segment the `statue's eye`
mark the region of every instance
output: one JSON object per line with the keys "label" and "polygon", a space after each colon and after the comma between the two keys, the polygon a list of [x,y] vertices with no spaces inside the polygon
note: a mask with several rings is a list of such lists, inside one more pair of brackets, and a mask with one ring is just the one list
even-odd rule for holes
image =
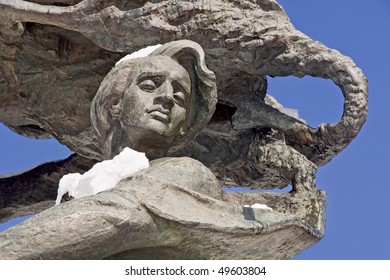
{"label": "statue's eye", "polygon": [[172,83],[173,89],[174,91],[173,96],[175,100],[175,102],[181,106],[182,106],[185,104],[187,96],[186,91],[182,85],[179,82],[175,81]]}
{"label": "statue's eye", "polygon": [[141,90],[148,91],[154,91],[157,87],[154,81],[149,79],[145,79],[147,80],[144,80],[138,84],[138,86]]}
{"label": "statue's eye", "polygon": [[175,100],[175,102],[179,104],[180,105],[185,103],[186,97],[184,93],[180,91],[176,91],[178,92],[174,92],[173,96]]}

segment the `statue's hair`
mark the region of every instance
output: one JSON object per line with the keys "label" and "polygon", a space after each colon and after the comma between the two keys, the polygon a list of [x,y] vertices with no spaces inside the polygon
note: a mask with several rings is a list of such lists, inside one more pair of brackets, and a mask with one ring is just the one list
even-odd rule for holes
{"label": "statue's hair", "polygon": [[[180,40],[167,43],[157,49],[148,56],[164,56],[169,57],[176,61],[186,69],[190,75],[192,84],[191,89],[191,96],[194,101],[194,106],[188,109],[188,114],[180,134],[174,140],[169,151],[174,151],[184,146],[194,139],[200,131],[208,122],[214,112],[217,101],[216,79],[214,73],[208,69],[205,63],[205,56],[203,50],[200,45],[192,41],[186,40]],[[92,102],[90,115],[93,128],[96,134],[100,147],[104,150],[104,145],[110,145],[112,135],[110,135],[110,127],[113,122],[113,116],[121,111],[121,100],[126,89],[130,85],[133,78],[131,74],[134,66],[142,61],[145,58],[133,58],[135,59],[126,60],[116,65],[107,75],[101,84]]]}

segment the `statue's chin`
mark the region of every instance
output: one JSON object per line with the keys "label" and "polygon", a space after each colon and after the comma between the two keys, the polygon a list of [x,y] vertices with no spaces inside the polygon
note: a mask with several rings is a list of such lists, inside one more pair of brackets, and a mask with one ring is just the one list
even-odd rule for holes
{"label": "statue's chin", "polygon": [[158,137],[168,138],[172,138],[175,133],[169,120],[161,115],[158,115],[156,112],[156,115],[151,115],[148,121],[145,125],[144,128],[146,134],[150,131],[151,134],[155,134],[157,138]]}

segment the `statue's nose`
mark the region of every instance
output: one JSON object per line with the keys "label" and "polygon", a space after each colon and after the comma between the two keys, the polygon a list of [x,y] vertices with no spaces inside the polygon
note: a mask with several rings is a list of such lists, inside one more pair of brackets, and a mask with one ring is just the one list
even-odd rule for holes
{"label": "statue's nose", "polygon": [[157,102],[161,104],[168,109],[171,109],[174,105],[174,95],[173,97],[174,90],[172,84],[168,82],[167,81],[164,85],[160,87],[160,90],[158,94],[155,99]]}

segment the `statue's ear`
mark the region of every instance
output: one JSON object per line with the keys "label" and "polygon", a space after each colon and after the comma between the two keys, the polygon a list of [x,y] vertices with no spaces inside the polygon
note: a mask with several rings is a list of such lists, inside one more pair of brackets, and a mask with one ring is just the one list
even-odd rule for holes
{"label": "statue's ear", "polygon": [[110,108],[109,109],[111,115],[114,120],[119,118],[120,117],[121,107],[121,101],[120,98],[116,104],[112,104]]}
{"label": "statue's ear", "polygon": [[106,134],[110,129],[114,122],[114,121],[118,119],[120,113],[121,101],[122,95],[120,91],[107,86],[105,82],[103,82],[100,88],[91,105],[91,112],[90,117],[95,131],[98,137],[98,141],[104,141],[107,136]]}
{"label": "statue's ear", "polygon": [[109,94],[102,94],[100,98],[99,106],[101,107],[99,111],[101,115],[100,121],[101,120],[102,120],[109,124],[111,124],[113,120],[117,119],[119,115],[120,111],[122,95],[122,90],[114,87],[111,87],[107,89],[103,88],[104,91],[108,93]]}
{"label": "statue's ear", "polygon": [[122,95],[114,93],[110,96],[109,100],[105,104],[103,111],[104,116],[105,134],[100,140],[100,144],[102,148],[102,154],[104,159],[111,159],[113,155],[112,154],[112,147],[115,136],[118,136],[118,125],[117,121],[119,120],[121,113]]}

